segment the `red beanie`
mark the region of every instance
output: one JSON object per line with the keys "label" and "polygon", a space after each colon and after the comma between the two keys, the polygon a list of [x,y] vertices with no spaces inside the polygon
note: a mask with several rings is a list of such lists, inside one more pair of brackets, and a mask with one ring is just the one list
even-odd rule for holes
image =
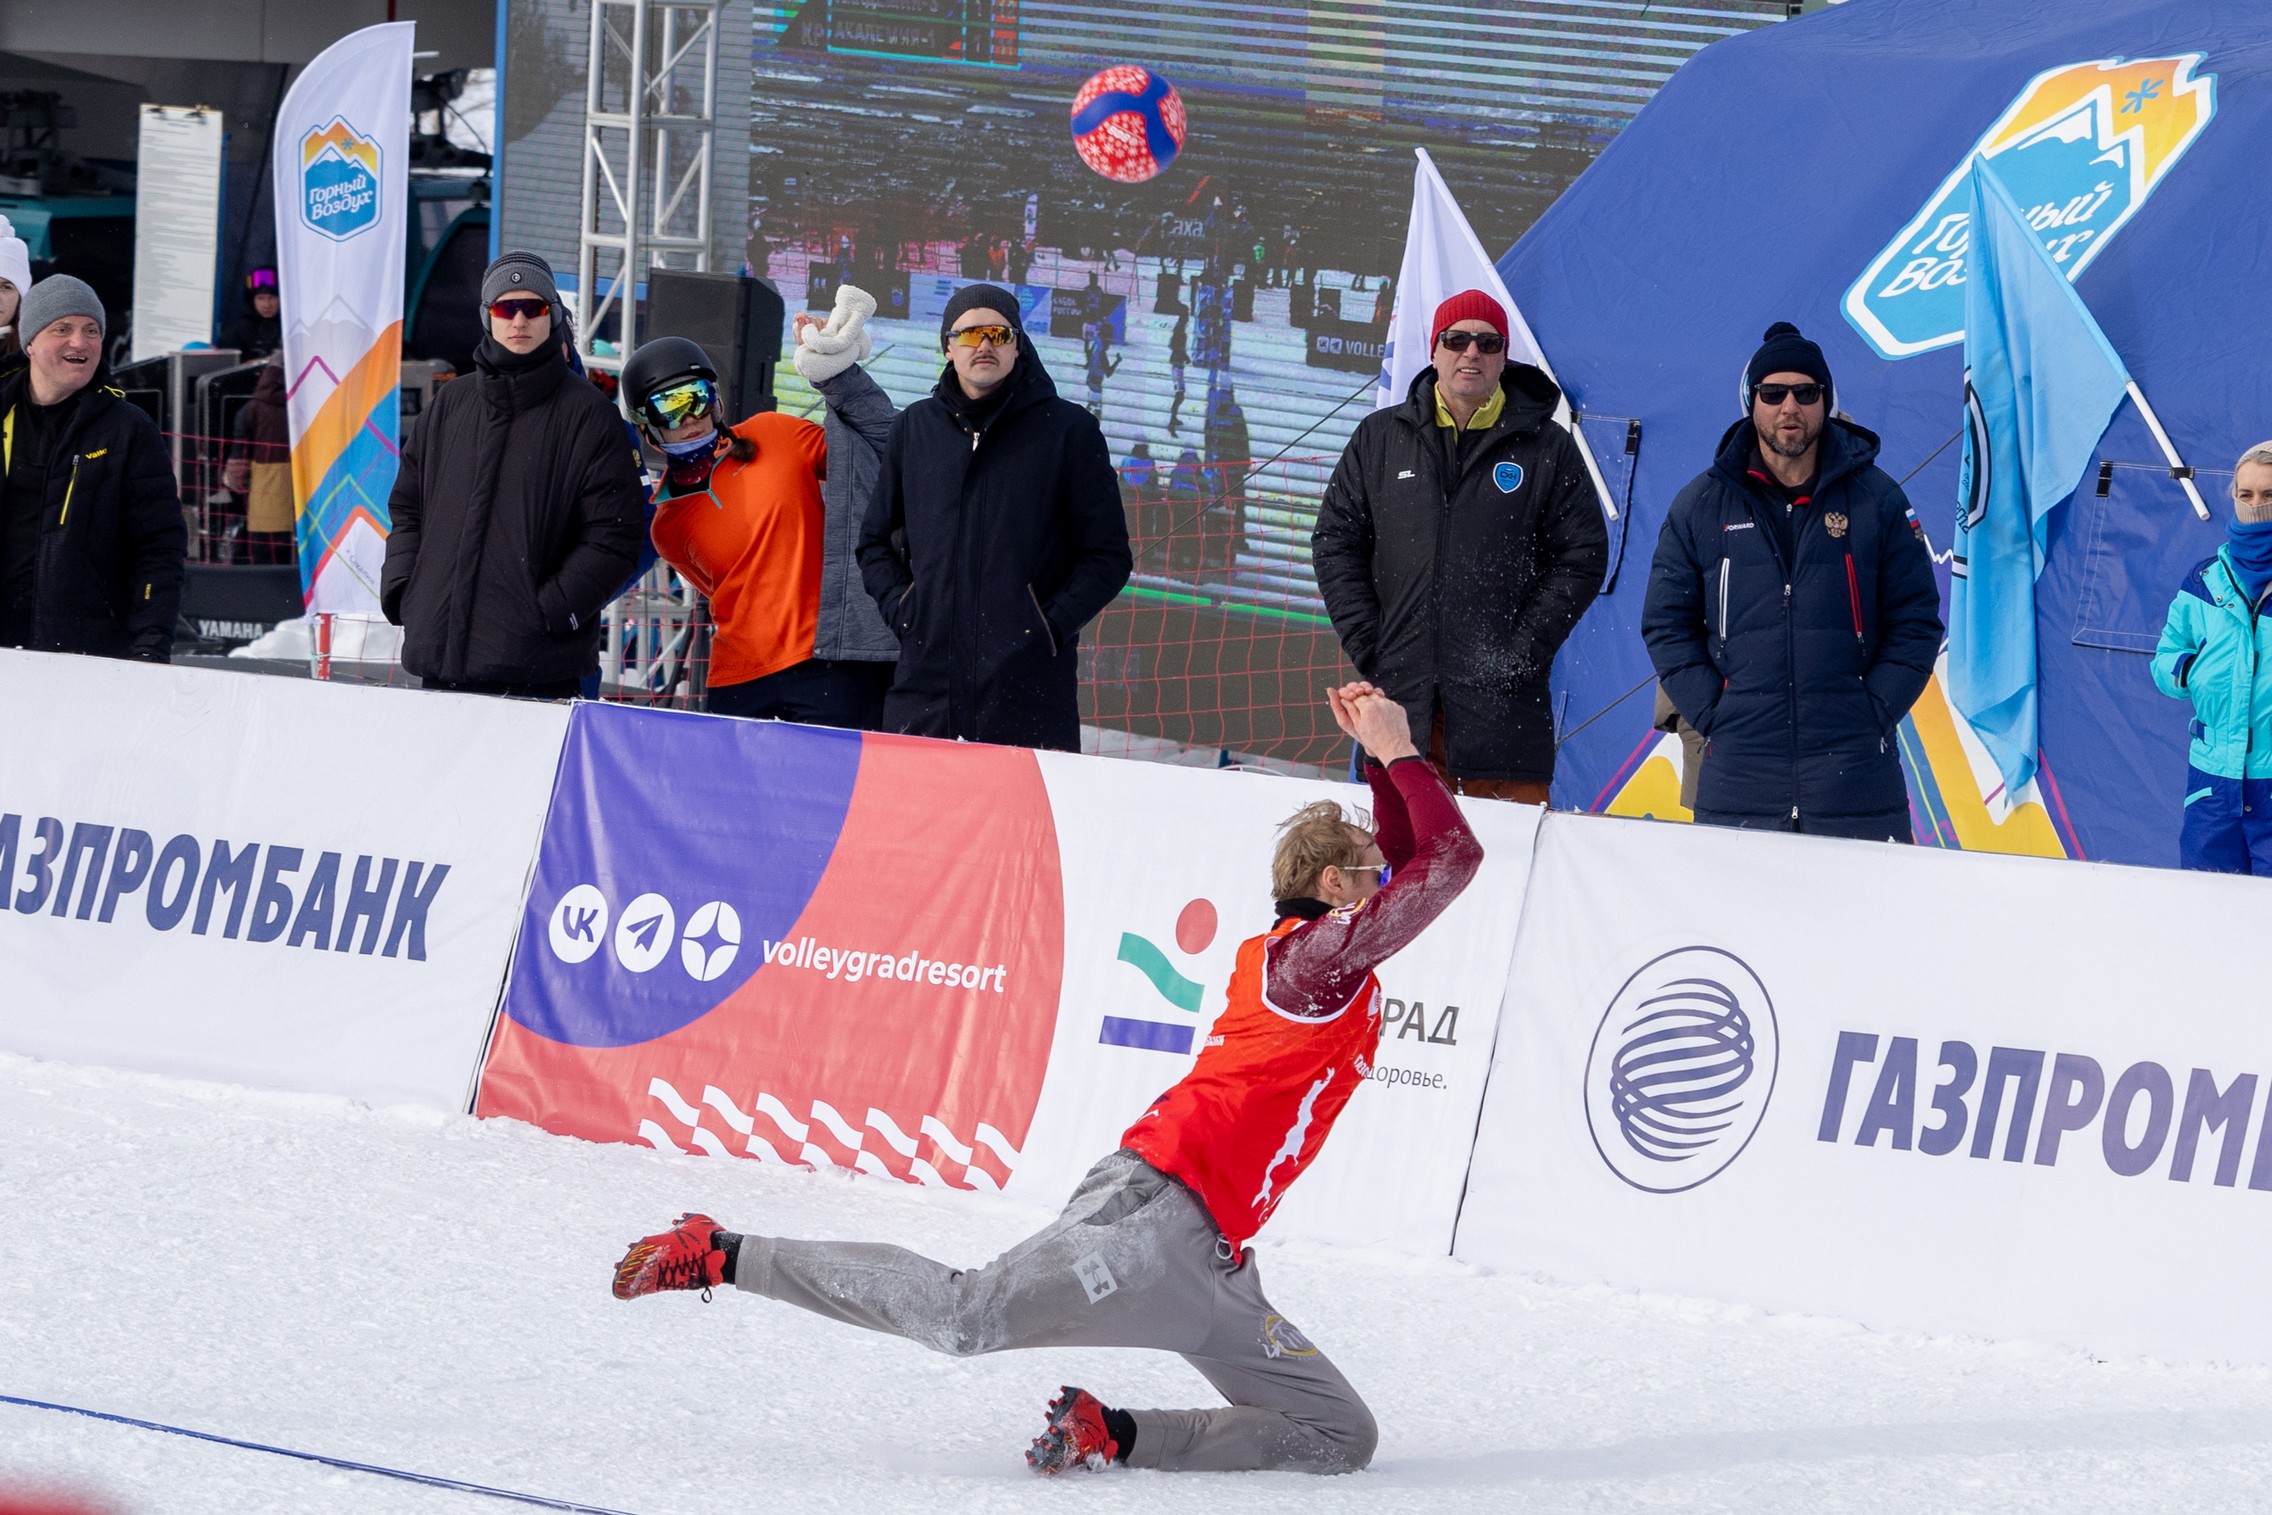
{"label": "red beanie", "polygon": [[1509,323],[1504,309],[1498,301],[1483,291],[1470,289],[1448,298],[1436,309],[1431,332],[1432,339],[1462,320],[1481,320],[1490,323],[1504,341],[1510,338]]}

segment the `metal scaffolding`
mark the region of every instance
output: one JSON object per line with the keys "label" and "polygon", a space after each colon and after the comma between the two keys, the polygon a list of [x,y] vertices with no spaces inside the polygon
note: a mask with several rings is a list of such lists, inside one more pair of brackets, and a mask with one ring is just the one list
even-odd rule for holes
{"label": "metal scaffolding", "polygon": [[617,348],[626,353],[637,339],[637,285],[647,268],[674,267],[708,271],[713,227],[714,129],[722,0],[592,0],[575,309],[577,347],[594,367],[618,369],[621,356],[594,355],[592,343],[610,315],[617,319]]}
{"label": "metal scaffolding", "polygon": [[[639,284],[647,268],[709,269],[713,222],[713,159],[721,0],[592,0],[577,276],[573,305],[577,347],[590,367],[616,371],[639,337]],[[611,695],[700,708],[708,631],[698,594],[666,565],[659,564],[628,593],[609,604],[603,618],[602,682]],[[615,317],[614,353],[595,353],[594,343],[610,316]]]}

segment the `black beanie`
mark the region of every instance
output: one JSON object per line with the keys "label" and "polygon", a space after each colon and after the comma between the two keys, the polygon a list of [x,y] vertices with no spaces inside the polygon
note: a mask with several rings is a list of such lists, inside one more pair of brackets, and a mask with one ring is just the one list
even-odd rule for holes
{"label": "black beanie", "polygon": [[981,283],[967,286],[956,291],[947,302],[941,319],[940,338],[943,349],[947,343],[948,335],[961,316],[973,310],[984,309],[1000,313],[1015,332],[1022,336],[1023,332],[1019,302],[1011,292],[995,285]]}
{"label": "black beanie", "polygon": [[1796,326],[1788,322],[1776,322],[1765,331],[1761,347],[1755,352],[1745,371],[1742,403],[1748,413],[1754,387],[1768,375],[1780,372],[1804,373],[1824,386],[1826,406],[1831,399],[1832,377],[1823,353],[1816,343],[1803,337]]}

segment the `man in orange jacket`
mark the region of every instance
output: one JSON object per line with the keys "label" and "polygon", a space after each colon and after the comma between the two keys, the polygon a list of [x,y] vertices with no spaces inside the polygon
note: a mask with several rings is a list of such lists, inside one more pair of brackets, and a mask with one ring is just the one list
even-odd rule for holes
{"label": "man in orange jacket", "polygon": [[730,1285],[960,1356],[1020,1347],[1083,1346],[1147,1347],[1178,1352],[1230,1402],[1209,1410],[1121,1410],[1070,1386],[1049,1406],[1049,1423],[1026,1457],[1041,1474],[1115,1463],[1167,1469],[1353,1471],[1367,1464],[1378,1440],[1374,1418],[1346,1379],[1265,1297],[1249,1242],[1312,1161],[1378,1052],[1382,1009],[1376,968],[1437,918],[1475,875],[1483,853],[1441,780],[1414,747],[1405,711],[1362,682],[1328,694],[1336,723],[1366,749],[1376,824],[1367,832],[1330,800],[1304,807],[1284,824],[1272,867],[1278,922],[1240,947],[1225,1007],[1191,1071],[1130,1126],[1119,1149],[1093,1166],[1056,1222],[980,1269],[956,1270],[892,1245],[795,1240],[731,1232],[698,1213],[632,1245],[615,1272],[617,1298]]}
{"label": "man in orange jacket", "polygon": [[[723,422],[716,370],[700,346],[683,337],[661,337],[640,345],[623,368],[622,387],[635,419],[667,461],[650,534],[659,555],[707,597],[714,625],[706,703],[711,713],[861,729],[878,727],[892,664],[816,657],[826,547],[822,487],[830,466],[827,433],[810,420],[764,411],[728,428]],[[888,420],[866,432],[852,432],[879,452]]]}

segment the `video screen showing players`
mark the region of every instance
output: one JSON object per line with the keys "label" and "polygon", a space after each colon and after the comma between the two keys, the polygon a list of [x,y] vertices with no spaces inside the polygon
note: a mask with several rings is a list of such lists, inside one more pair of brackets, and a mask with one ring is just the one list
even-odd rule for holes
{"label": "video screen showing players", "polygon": [[[1114,19],[1094,6],[1026,0],[811,0],[759,14],[752,96],[749,267],[778,283],[792,308],[825,309],[846,280],[875,293],[881,306],[875,376],[904,404],[938,377],[937,314],[959,283],[983,279],[1015,287],[1038,350],[1062,393],[1097,413],[1123,471],[1139,553],[1138,583],[1197,585],[1217,604],[1321,615],[1306,547],[1316,501],[1350,429],[1370,408],[1402,245],[1417,144],[1436,157],[1488,247],[1505,247],[1585,164],[1619,119],[1614,99],[1554,119],[1509,97],[1506,59],[1445,50],[1438,7],[1334,4],[1268,9],[1203,4]],[[1184,119],[1181,144],[1151,178],[1122,183],[1083,161],[1071,114],[1086,80],[1113,68],[1170,84]],[[1513,42],[1511,25],[1476,30]],[[1141,87],[1123,92],[1158,114]]]}

